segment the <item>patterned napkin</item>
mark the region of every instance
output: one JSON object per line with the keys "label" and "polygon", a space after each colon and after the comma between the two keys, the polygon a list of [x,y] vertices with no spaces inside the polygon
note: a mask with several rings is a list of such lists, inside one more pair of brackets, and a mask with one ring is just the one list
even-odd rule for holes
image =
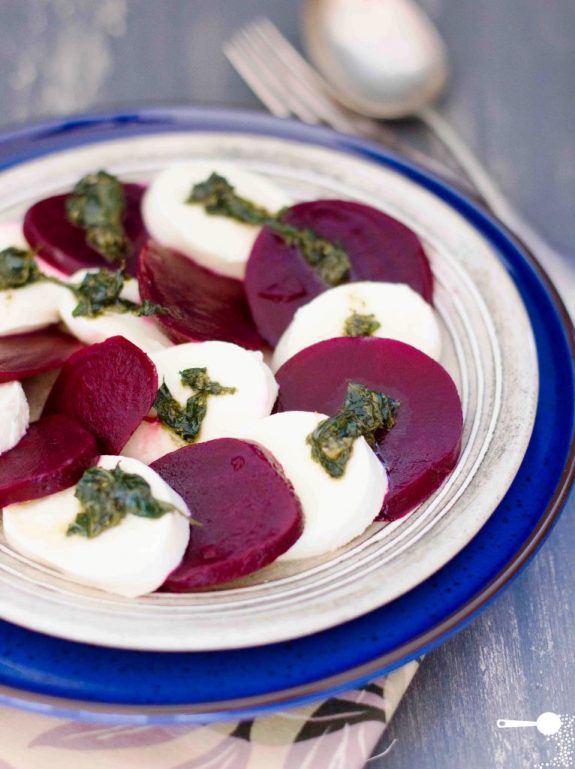
{"label": "patterned napkin", "polygon": [[253,720],[201,726],[140,726],[106,725],[64,720],[2,707],[0,711],[0,769],[142,769],[362,769],[372,753],[418,667],[419,662],[411,662],[389,675],[364,686],[325,700]]}

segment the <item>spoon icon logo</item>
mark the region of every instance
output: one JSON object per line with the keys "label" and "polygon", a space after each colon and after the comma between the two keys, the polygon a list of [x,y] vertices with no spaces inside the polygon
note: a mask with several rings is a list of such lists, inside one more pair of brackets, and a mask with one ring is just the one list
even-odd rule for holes
{"label": "spoon icon logo", "polygon": [[553,712],[546,712],[539,715],[536,721],[505,719],[499,719],[497,722],[497,728],[521,728],[535,726],[541,734],[548,737],[557,734],[561,728],[562,724],[561,717]]}
{"label": "spoon icon logo", "polygon": [[553,755],[549,756],[547,760],[537,764],[534,769],[549,769],[553,767],[569,769],[575,769],[575,715],[559,714],[552,712],[543,712],[535,721],[530,720],[500,719],[496,721],[498,729],[534,727],[545,737],[546,741],[553,750]]}

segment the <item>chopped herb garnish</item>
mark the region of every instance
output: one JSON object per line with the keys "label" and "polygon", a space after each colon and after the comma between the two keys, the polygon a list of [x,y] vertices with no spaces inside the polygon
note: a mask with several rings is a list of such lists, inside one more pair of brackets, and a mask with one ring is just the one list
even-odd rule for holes
{"label": "chopped herb garnish", "polygon": [[104,171],[99,171],[81,178],[65,201],[67,217],[70,223],[85,230],[87,243],[107,261],[111,263],[122,262],[125,258],[130,246],[122,224],[126,205],[123,185],[117,178]]}
{"label": "chopped herb garnish", "polygon": [[9,247],[0,251],[0,290],[5,290],[22,287],[44,279],[39,269],[33,251],[13,247]]}
{"label": "chopped herb garnish", "polygon": [[155,519],[175,510],[173,505],[157,500],[153,497],[149,483],[141,475],[126,473],[118,465],[110,471],[100,467],[94,467],[87,470],[77,484],[75,495],[81,506],[81,511],[67,530],[68,537],[76,534],[92,539],[105,531],[118,525],[129,514],[147,518]]}
{"label": "chopped herb garnish", "polygon": [[312,458],[320,463],[331,477],[341,477],[351,456],[355,440],[362,436],[372,445],[375,441],[375,432],[382,429],[390,430],[393,426],[399,402],[379,392],[370,390],[362,384],[349,383],[343,407],[333,416],[321,422],[315,430],[306,438],[311,447]]}
{"label": "chopped herb garnish", "polygon": [[315,269],[324,282],[331,286],[335,286],[349,280],[350,262],[348,254],[340,245],[325,239],[309,228],[301,229],[282,221],[283,211],[274,213],[236,194],[234,187],[224,178],[213,172],[207,180],[194,186],[186,202],[190,204],[202,204],[207,214],[228,217],[247,224],[268,227],[282,238],[288,245],[296,247],[310,266]]}
{"label": "chopped herb garnish", "polygon": [[359,337],[372,336],[381,326],[374,314],[360,314],[354,311],[350,315],[346,320],[344,326],[344,336]]}
{"label": "chopped herb garnish", "polygon": [[88,272],[84,277],[79,285],[66,284],[76,295],[78,303],[73,312],[74,317],[84,316],[94,318],[106,312],[131,313],[140,316],[147,316],[168,313],[165,308],[147,301],[139,304],[121,297],[122,292],[126,278],[122,270],[114,271],[104,269],[93,272]]}
{"label": "chopped herb garnish", "polygon": [[224,387],[218,383],[209,379],[206,368],[190,368],[180,372],[182,384],[191,388],[196,392],[188,398],[184,407],[173,397],[165,382],[161,386],[158,391],[154,405],[159,419],[177,435],[188,443],[192,443],[198,438],[202,424],[207,412],[208,397],[236,393],[236,388],[230,387]]}
{"label": "chopped herb garnish", "polygon": [[265,208],[257,205],[250,201],[236,194],[234,187],[223,177],[216,173],[212,173],[206,181],[194,185],[186,202],[190,204],[201,203],[208,214],[228,217],[244,223],[256,225],[265,225],[276,219],[276,215]]}
{"label": "chopped herb garnish", "polygon": [[33,252],[11,247],[0,251],[0,290],[18,288],[40,281],[50,282],[70,290],[78,298],[78,303],[73,312],[73,316],[97,317],[105,312],[130,313],[140,316],[167,314],[169,310],[146,300],[140,304],[120,297],[127,277],[122,270],[110,271],[105,269],[88,272],[78,285],[45,274],[39,269]]}

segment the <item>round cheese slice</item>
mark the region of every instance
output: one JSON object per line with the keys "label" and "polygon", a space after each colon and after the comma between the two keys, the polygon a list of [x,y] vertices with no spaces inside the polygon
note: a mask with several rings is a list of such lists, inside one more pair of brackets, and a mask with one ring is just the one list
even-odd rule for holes
{"label": "round cheese slice", "polygon": [[[232,436],[243,426],[270,414],[277,396],[278,388],[274,377],[264,360],[261,352],[247,350],[231,343],[215,341],[177,345],[150,356],[157,368],[159,384],[165,383],[174,399],[183,407],[194,392],[191,388],[182,384],[180,372],[192,368],[206,368],[210,379],[225,387],[234,388],[236,392],[208,396],[206,413],[196,442]],[[123,455],[135,457],[148,464],[168,453],[186,445],[185,441],[151,414],[136,430],[122,451]]]}
{"label": "round cheese slice", "polygon": [[143,202],[143,216],[146,227],[152,238],[162,245],[173,249],[189,257],[202,266],[217,273],[240,280],[244,278],[247,260],[261,228],[223,216],[207,214],[202,205],[186,203],[194,185],[206,181],[213,172],[225,178],[240,196],[274,213],[291,204],[290,197],[268,180],[228,163],[205,161],[188,161],[173,165],[158,174],[146,191]]}
{"label": "round cheese slice", "polygon": [[277,560],[290,560],[323,555],[345,545],[363,532],[374,520],[381,510],[388,485],[385,469],[363,437],[355,441],[351,457],[342,477],[332,478],[318,461],[313,460],[307,438],[327,416],[311,412],[293,411],[275,414],[252,424],[241,432],[240,437],[257,443],[270,451],[278,460],[301,502],[304,516],[304,529],[300,539]]}
{"label": "round cheese slice", "polygon": [[[102,342],[113,336],[122,336],[148,354],[173,346],[171,342],[161,330],[156,320],[152,317],[140,317],[130,313],[122,313],[111,311],[105,311],[101,314],[93,318],[84,316],[75,317],[73,313],[78,303],[76,296],[70,291],[63,289],[65,293],[62,295],[59,305],[59,314],[69,333],[88,345]],[[122,298],[136,303],[140,302],[137,280],[127,279],[121,294]],[[79,284],[90,270],[81,270],[71,276],[69,280],[73,283]]]}
{"label": "round cheese slice", "polygon": [[[0,291],[0,337],[31,332],[59,323],[59,304],[67,289],[47,282],[38,282],[26,286]],[[23,235],[21,222],[7,222],[0,224],[0,251],[12,247],[25,250],[29,248]],[[37,259],[38,265],[43,273],[54,276],[56,271],[49,268],[41,259]]]}
{"label": "round cheese slice", "polygon": [[136,597],[157,590],[182,560],[190,535],[189,511],[184,501],[157,473],[136,460],[119,456],[101,456],[98,466],[110,470],[119,465],[125,472],[139,475],[149,483],[154,499],[174,505],[174,510],[154,520],[129,514],[116,526],[108,529],[91,539],[77,534],[67,535],[68,528],[80,511],[80,504],[74,495],[75,486],[44,498],[7,506],[3,511],[4,534],[10,547],[32,560],[53,568],[76,582],[127,597]]}
{"label": "round cheese slice", "polygon": [[298,310],[277,344],[271,366],[275,372],[290,358],[303,349],[321,341],[346,335],[346,322],[357,315],[368,317],[378,325],[370,336],[394,339],[411,345],[437,360],[441,353],[441,337],[439,325],[433,308],[416,292],[405,284],[363,281],[341,285],[326,291]]}
{"label": "round cheese slice", "polygon": [[5,452],[15,447],[27,431],[30,419],[29,405],[21,384],[16,381],[0,384],[0,454]]}

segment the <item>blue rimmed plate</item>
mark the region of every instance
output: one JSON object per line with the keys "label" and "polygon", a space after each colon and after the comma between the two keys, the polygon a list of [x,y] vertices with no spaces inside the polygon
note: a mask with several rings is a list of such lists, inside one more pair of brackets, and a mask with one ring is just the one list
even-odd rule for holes
{"label": "blue rimmed plate", "polygon": [[[343,194],[349,194],[351,172],[362,195],[405,218],[425,237],[440,284],[446,287],[440,303],[450,351],[446,362],[466,397],[470,414],[468,438],[484,437],[480,445],[469,440],[469,461],[489,470],[476,492],[459,532],[452,516],[447,533],[435,530],[441,557],[435,560],[427,553],[426,571],[406,568],[390,592],[381,591],[346,615],[327,602],[329,619],[318,627],[314,611],[301,612],[300,625],[290,624],[290,642],[250,648],[251,644],[276,640],[275,600],[265,604],[253,631],[241,621],[224,646],[249,645],[244,650],[214,651],[204,639],[197,647],[210,651],[170,654],[103,649],[49,638],[6,624],[1,627],[0,680],[7,686],[39,694],[113,704],[83,708],[128,719],[202,719],[259,710],[325,693],[394,666],[438,642],[484,605],[530,556],[558,513],[572,469],[573,409],[572,341],[565,317],[536,268],[495,222],[442,183],[362,142],[325,131],[251,115],[210,110],[146,110],[133,115],[95,116],[17,131],[0,139],[0,154],[10,185],[0,189],[3,214],[10,216],[33,195],[53,190],[54,180],[43,190],[42,173],[59,168],[57,184],[67,185],[82,164],[118,152],[113,169],[130,175],[145,171],[140,160],[145,153],[151,167],[169,144],[171,158],[203,143],[250,165],[257,145],[259,171],[278,166],[278,157],[290,158],[293,173],[281,172],[298,196],[301,183],[321,192],[343,184]],[[516,479],[486,525],[460,553],[461,547],[479,530],[515,474],[530,437],[536,391],[535,344],[542,376],[533,435]],[[500,404],[510,388],[521,394],[514,420],[498,421],[510,412]],[[216,615],[203,608],[201,632],[221,636]],[[107,644],[111,641],[46,625],[42,629]],[[456,557],[424,584],[396,599],[458,553]],[[67,628],[86,627],[71,607]],[[426,518],[410,517],[423,533],[437,511]],[[462,299],[463,312],[450,303],[453,285]],[[135,618],[131,614],[122,646],[135,646],[129,637]],[[156,638],[152,648],[182,648],[181,639],[170,646]],[[350,622],[344,621],[387,601],[385,606]],[[342,622],[332,629],[299,639],[299,635]],[[484,459],[505,456],[508,461],[490,466]],[[80,612],[94,597],[84,596],[75,608]],[[497,428],[506,440],[494,451]],[[176,620],[183,607],[169,605]],[[26,699],[5,690],[6,698]],[[415,209],[404,200],[420,200]],[[497,425],[489,419],[497,409]],[[473,421],[479,409],[483,420]]]}

